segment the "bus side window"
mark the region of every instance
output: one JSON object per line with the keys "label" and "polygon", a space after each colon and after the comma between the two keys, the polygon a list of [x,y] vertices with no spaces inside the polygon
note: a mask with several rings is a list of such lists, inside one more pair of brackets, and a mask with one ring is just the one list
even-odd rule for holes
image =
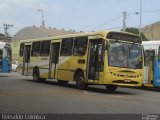
{"label": "bus side window", "polygon": [[50,45],[51,41],[49,40],[47,41],[42,41],[41,46],[40,55],[43,56],[49,56],[50,49]]}
{"label": "bus side window", "polygon": [[31,56],[39,56],[40,48],[40,46],[41,42],[39,41],[35,42],[33,42],[32,45],[32,49]]}
{"label": "bus side window", "polygon": [[160,62],[160,47],[159,45],[158,54],[158,59]]}
{"label": "bus side window", "polygon": [[87,45],[88,39],[87,37],[77,37],[79,38],[75,38],[74,45],[74,56],[81,56],[85,55],[87,49]]}
{"label": "bus side window", "polygon": [[24,43],[21,43],[20,48],[19,54],[22,58],[23,55],[24,49]]}
{"label": "bus side window", "polygon": [[60,55],[63,56],[71,56],[72,55],[73,47],[73,40],[75,39],[71,38],[65,38],[67,39],[63,39],[62,42],[61,47],[61,51]]}

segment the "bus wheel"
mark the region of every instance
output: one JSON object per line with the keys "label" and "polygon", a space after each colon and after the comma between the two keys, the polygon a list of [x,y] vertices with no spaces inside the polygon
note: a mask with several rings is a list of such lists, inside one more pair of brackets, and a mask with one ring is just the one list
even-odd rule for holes
{"label": "bus wheel", "polygon": [[39,70],[37,68],[33,70],[33,80],[37,82],[41,81],[40,80],[40,76],[39,78],[40,74],[39,76]]}
{"label": "bus wheel", "polygon": [[58,83],[61,85],[66,85],[69,81],[62,80],[58,80]]}
{"label": "bus wheel", "polygon": [[84,74],[82,72],[78,72],[75,77],[76,82],[76,86],[77,88],[82,90],[86,88],[86,86],[84,78]]}
{"label": "bus wheel", "polygon": [[144,84],[143,83],[141,87],[144,91],[146,88]]}
{"label": "bus wheel", "polygon": [[110,91],[115,91],[116,90],[118,86],[112,85],[106,85],[107,90]]}

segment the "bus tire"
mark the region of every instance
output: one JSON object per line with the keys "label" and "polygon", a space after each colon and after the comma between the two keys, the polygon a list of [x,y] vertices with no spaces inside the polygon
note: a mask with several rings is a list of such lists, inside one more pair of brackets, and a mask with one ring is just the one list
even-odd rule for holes
{"label": "bus tire", "polygon": [[141,87],[144,91],[146,88],[144,84],[143,83]]}
{"label": "bus tire", "polygon": [[113,85],[106,85],[107,90],[111,92],[115,91],[118,87],[119,86]]}
{"label": "bus tire", "polygon": [[40,78],[40,73],[38,68],[35,68],[33,71],[33,80],[37,82],[45,82],[46,80],[46,78]]}
{"label": "bus tire", "polygon": [[62,85],[66,85],[69,81],[62,80],[58,80],[58,84]]}
{"label": "bus tire", "polygon": [[33,80],[37,82],[41,81],[40,80],[40,76],[38,67],[37,69],[36,67],[33,71]]}
{"label": "bus tire", "polygon": [[77,88],[82,90],[86,88],[87,86],[85,83],[84,75],[83,72],[78,72],[78,74],[77,72],[75,76],[76,86]]}

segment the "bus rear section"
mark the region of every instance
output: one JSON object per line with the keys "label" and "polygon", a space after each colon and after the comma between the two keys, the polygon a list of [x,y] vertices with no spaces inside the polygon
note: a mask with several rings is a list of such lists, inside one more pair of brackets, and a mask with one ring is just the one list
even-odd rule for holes
{"label": "bus rear section", "polygon": [[144,63],[144,71],[143,86],[150,87],[160,87],[160,41],[143,41],[142,44],[143,44],[145,55],[144,53],[145,58]]}

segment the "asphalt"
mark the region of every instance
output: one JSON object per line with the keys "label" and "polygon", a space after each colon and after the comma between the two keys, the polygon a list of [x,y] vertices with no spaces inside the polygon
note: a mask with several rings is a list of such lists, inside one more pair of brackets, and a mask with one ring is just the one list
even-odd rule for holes
{"label": "asphalt", "polygon": [[0,113],[33,113],[63,114],[130,114],[157,113],[157,115],[160,111],[160,90],[149,89],[143,90],[142,89],[124,88],[119,87],[115,92],[110,92],[106,90],[104,86],[91,86],[86,90],[80,90],[76,89],[75,83],[70,83],[67,85],[60,85],[54,80],[48,80],[44,83],[39,83],[32,81],[32,77],[19,75],[15,72],[11,73],[0,73]]}

